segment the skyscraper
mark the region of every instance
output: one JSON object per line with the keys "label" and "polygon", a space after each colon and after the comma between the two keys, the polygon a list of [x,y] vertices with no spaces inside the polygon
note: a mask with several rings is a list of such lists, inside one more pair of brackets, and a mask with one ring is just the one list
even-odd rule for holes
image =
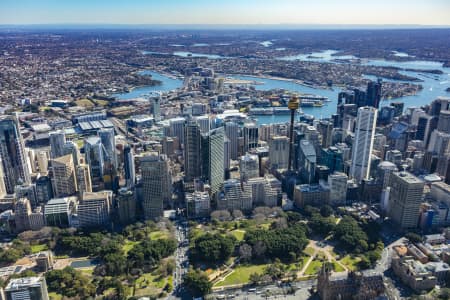
{"label": "skyscraper", "polygon": [[381,101],[382,91],[382,80],[380,79],[379,78],[376,82],[372,81],[369,82],[367,86],[367,90],[366,97],[367,97],[366,104],[368,106],[374,107],[378,109]]}
{"label": "skyscraper", "polygon": [[201,177],[201,157],[200,153],[201,149],[201,135],[199,125],[194,121],[188,121],[185,125],[185,129],[184,160],[184,167],[185,179],[187,182],[192,181],[196,178]]}
{"label": "skyscraper", "polygon": [[247,154],[241,157],[239,166],[240,168],[240,173],[241,181],[245,181],[252,178],[259,177],[259,157],[256,155],[248,154],[247,152]]}
{"label": "skyscraper", "polygon": [[50,156],[52,159],[55,158],[65,155],[64,150],[64,146],[66,142],[66,139],[65,134],[63,130],[60,130],[52,132],[49,133],[50,147]]}
{"label": "skyscraper", "polygon": [[371,158],[377,117],[377,109],[372,107],[362,107],[358,109],[358,113],[356,121],[355,137],[352,149],[352,159],[350,171],[351,177],[355,179],[359,182],[364,179],[369,180]]}
{"label": "skyscraper", "polygon": [[151,154],[140,158],[140,162],[143,200],[142,204],[145,218],[148,219],[156,219],[163,216],[163,212],[164,204],[169,202],[172,194],[171,187],[171,175],[169,169],[169,163],[167,157],[164,155]]}
{"label": "skyscraper", "polygon": [[71,154],[73,156],[74,164],[75,166],[79,164],[80,162],[80,153],[77,145],[72,141],[68,141],[64,144],[63,151],[63,155]]}
{"label": "skyscraper", "polygon": [[132,190],[125,188],[121,188],[118,192],[116,199],[117,206],[117,210],[120,222],[123,224],[128,224],[134,222],[136,218],[136,203],[135,194]]}
{"label": "skyscraper", "polygon": [[50,178],[47,176],[40,176],[36,181],[36,200],[39,204],[43,203],[47,203],[49,200],[53,198],[53,191]]}
{"label": "skyscraper", "polygon": [[92,227],[103,226],[107,225],[110,220],[109,216],[111,211],[112,203],[112,191],[103,191],[99,192],[84,192],[77,207],[77,211],[80,224],[81,227]]}
{"label": "skyscraper", "polygon": [[258,126],[254,123],[246,123],[243,128],[244,146],[244,153],[249,151],[250,150],[258,147],[258,141],[259,137],[258,130]]}
{"label": "skyscraper", "polygon": [[104,128],[98,131],[98,135],[100,138],[106,154],[105,161],[109,162],[115,169],[117,166],[116,150],[115,137],[114,128]]}
{"label": "skyscraper", "polygon": [[132,188],[135,184],[136,179],[135,170],[135,166],[134,157],[132,149],[130,145],[126,145],[124,149],[124,169],[126,184],[128,188]]}
{"label": "skyscraper", "polygon": [[237,160],[238,156],[239,144],[239,125],[234,122],[226,122],[225,125],[225,132],[227,137],[230,141],[229,148],[230,154],[230,158],[233,160]]}
{"label": "skyscraper", "polygon": [[390,189],[389,208],[388,214],[391,219],[399,225],[402,229],[409,228],[414,228],[418,226],[420,205],[422,202],[422,198],[424,187],[424,182],[408,172],[394,172],[389,175],[389,184]]}
{"label": "skyscraper", "polygon": [[161,95],[154,95],[154,96],[150,98],[151,106],[152,107],[151,111],[153,115],[154,120],[157,122],[158,122],[161,120],[160,109]]}
{"label": "skyscraper", "polygon": [[28,299],[37,300],[47,300],[49,299],[45,277],[27,277],[21,278],[11,279],[5,289],[6,300],[24,300]]}
{"label": "skyscraper", "polygon": [[102,188],[102,184],[104,172],[104,160],[105,152],[100,138],[94,136],[92,137],[88,137],[85,141],[85,153],[86,161],[90,168],[90,172],[93,191],[97,191]]}
{"label": "skyscraper", "polygon": [[81,164],[75,167],[76,173],[77,186],[77,190],[80,196],[85,192],[92,192],[92,186],[90,172],[89,166],[86,164]]}
{"label": "skyscraper", "polygon": [[3,167],[3,179],[7,194],[14,193],[14,186],[21,183],[31,183],[30,173],[25,156],[23,139],[20,133],[19,125],[17,119],[12,116],[0,116],[0,155]]}
{"label": "skyscraper", "polygon": [[204,178],[209,182],[211,190],[211,194],[214,194],[219,191],[223,183],[224,179],[224,131],[223,127],[210,131],[209,133],[202,136],[202,173]]}
{"label": "skyscraper", "polygon": [[272,136],[269,141],[269,156],[270,164],[273,169],[288,169],[289,149],[289,138],[285,136]]}
{"label": "skyscraper", "polygon": [[51,160],[50,163],[52,170],[53,174],[52,183],[53,188],[55,197],[63,197],[73,195],[76,191],[76,179],[72,155],[66,155]]}

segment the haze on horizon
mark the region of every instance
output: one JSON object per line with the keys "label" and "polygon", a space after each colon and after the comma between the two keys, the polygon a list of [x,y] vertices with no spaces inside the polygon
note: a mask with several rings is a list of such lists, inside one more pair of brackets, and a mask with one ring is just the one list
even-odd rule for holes
{"label": "haze on horizon", "polygon": [[376,1],[346,0],[226,0],[219,1],[205,0],[79,0],[73,1],[51,0],[0,0],[0,24],[8,25],[31,24],[155,24],[163,25],[200,24],[236,25],[240,24],[263,25],[299,25],[303,24],[334,25],[418,25],[445,26],[450,25],[450,0],[380,0]]}

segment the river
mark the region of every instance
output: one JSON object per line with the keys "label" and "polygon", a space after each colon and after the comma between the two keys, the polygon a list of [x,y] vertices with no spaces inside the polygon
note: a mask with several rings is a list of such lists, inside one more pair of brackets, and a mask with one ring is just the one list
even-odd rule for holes
{"label": "river", "polygon": [[[382,102],[382,106],[388,105],[389,101],[400,101],[405,103],[405,107],[410,107],[414,106],[418,107],[429,103],[439,96],[450,96],[450,93],[446,92],[446,88],[450,87],[450,68],[444,68],[442,63],[429,61],[413,61],[403,62],[374,59],[372,60],[362,60],[361,64],[377,66],[388,66],[406,69],[427,70],[441,70],[443,74],[439,75],[422,72],[400,71],[403,74],[416,77],[422,80],[423,90],[416,95],[387,100]],[[323,107],[306,107],[302,108],[303,112],[317,118],[328,117],[336,112],[337,96],[341,89],[335,88],[333,90],[325,89],[316,89],[285,80],[270,79],[248,76],[232,76],[233,78],[250,80],[264,83],[261,85],[255,85],[256,89],[261,90],[280,89],[280,88],[299,93],[312,94],[328,97],[331,102],[325,102]],[[174,79],[151,71],[144,71],[143,74],[151,74],[153,78],[162,81],[163,85],[151,87],[140,87],[133,90],[129,93],[118,94],[114,95],[122,99],[126,99],[135,98],[147,93],[157,91],[169,91],[182,86],[182,81],[178,79]],[[344,58],[355,58],[351,56],[332,56],[337,50],[326,50],[305,55],[305,54],[295,56],[280,58],[281,59],[289,60],[296,59],[335,63],[334,60]],[[272,116],[257,116],[258,124],[269,123],[287,122],[289,119],[289,115],[274,115]],[[204,56],[204,54],[197,53],[193,53],[193,56]],[[186,52],[177,52],[181,55],[186,55]],[[375,79],[372,75],[366,78]],[[407,55],[405,52],[401,55]]]}

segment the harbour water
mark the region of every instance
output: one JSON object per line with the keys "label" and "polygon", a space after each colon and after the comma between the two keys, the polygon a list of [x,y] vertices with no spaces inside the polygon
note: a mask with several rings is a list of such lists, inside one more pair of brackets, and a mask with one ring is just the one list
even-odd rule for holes
{"label": "harbour water", "polygon": [[163,92],[167,92],[178,88],[182,86],[183,82],[179,79],[169,77],[154,71],[145,70],[139,74],[146,75],[151,75],[154,80],[161,81],[161,85],[151,86],[146,86],[138,87],[134,89],[127,93],[120,93],[111,95],[120,99],[130,99],[142,97],[150,93],[159,91]]}
{"label": "harbour water", "polygon": [[[404,62],[381,60],[362,60],[362,64],[378,66],[387,66],[396,67],[404,69],[414,69],[418,71],[401,71],[401,73],[407,75],[419,78],[424,89],[415,95],[386,100],[382,102],[381,106],[388,105],[389,101],[400,101],[405,103],[405,107],[418,107],[429,103],[440,96],[450,96],[446,90],[450,85],[450,68],[444,68],[442,63],[429,61],[412,61]],[[282,89],[298,93],[311,94],[328,97],[331,102],[324,102],[324,107],[303,107],[302,111],[317,118],[328,117],[336,112],[337,96],[340,91],[340,88],[327,89],[313,88],[306,86],[287,80],[269,79],[250,76],[232,76],[233,78],[254,81],[262,83],[254,86],[259,90]],[[151,87],[140,87],[133,90],[129,93],[118,94],[114,95],[122,99],[127,99],[139,97],[147,93],[155,91],[169,91],[182,86],[182,80],[171,78],[155,72],[149,71],[143,71],[143,74],[151,74],[153,78],[162,81],[162,85]],[[343,56],[333,56],[336,50],[328,50],[306,55],[300,55],[293,59],[312,60],[322,62],[329,62],[333,63],[335,58],[343,58]],[[257,117],[259,123],[271,123],[286,122],[290,119],[288,115],[266,115]],[[443,74],[434,74],[421,72],[418,70],[441,70]],[[195,53],[196,56],[208,57],[211,55]],[[187,55],[188,52],[178,52],[179,55]],[[365,76],[373,80],[373,76]],[[210,58],[219,58],[214,55]]]}

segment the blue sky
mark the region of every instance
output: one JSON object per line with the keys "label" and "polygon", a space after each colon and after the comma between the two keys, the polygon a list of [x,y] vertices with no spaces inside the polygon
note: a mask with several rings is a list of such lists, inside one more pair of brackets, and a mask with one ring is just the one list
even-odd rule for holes
{"label": "blue sky", "polygon": [[76,23],[131,24],[377,24],[450,25],[450,0],[307,0],[223,0],[219,1],[211,0],[0,0],[0,24],[31,24]]}

